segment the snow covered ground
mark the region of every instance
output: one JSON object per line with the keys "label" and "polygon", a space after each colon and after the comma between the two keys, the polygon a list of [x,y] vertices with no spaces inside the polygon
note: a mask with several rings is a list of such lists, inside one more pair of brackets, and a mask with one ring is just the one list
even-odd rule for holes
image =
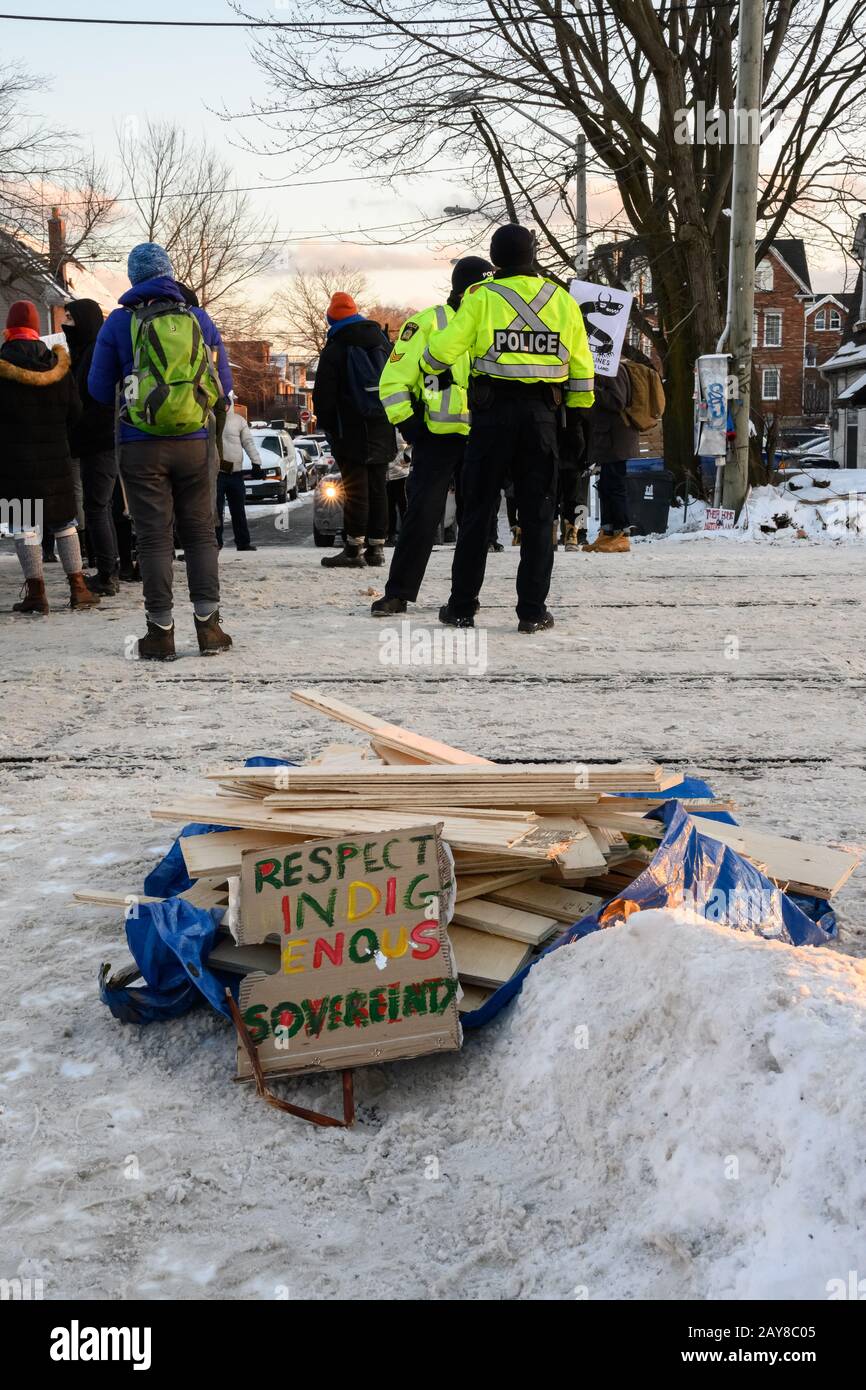
{"label": "snow covered ground", "polygon": [[[199,783],[204,769],[257,752],[302,758],[351,735],[290,701],[292,687],[310,684],[421,731],[497,758],[650,758],[700,775],[738,803],[743,821],[841,846],[866,848],[862,546],[812,542],[749,546],[720,535],[635,545],[631,556],[558,555],[551,599],[558,627],[541,638],[518,637],[513,607],[514,551],[490,557],[482,609],[485,663],[390,665],[396,627],[367,617],[383,571],[325,573],[314,550],[284,545],[245,555],[224,551],[224,622],[237,644],[229,657],[203,662],[195,653],[191,617],[178,608],[178,662],[144,667],[130,659],[142,614],[133,589],[86,615],[61,611],[63,577],[48,573],[57,609],[47,621],[7,617],[20,580],[7,544],[0,548],[0,784],[2,1052],[0,1056],[0,1276],[43,1278],[45,1297],[366,1297],[390,1297],[826,1297],[827,1281],[866,1268],[862,1125],[866,874],[861,867],[839,897],[840,943],[834,951],[802,952],[651,914],[563,951],[536,971],[522,1001],[453,1055],[358,1072],[359,1123],[353,1132],[318,1131],[273,1112],[231,1081],[234,1047],[229,1028],[206,1009],[160,1028],[121,1027],[97,999],[97,966],[127,959],[120,914],[70,904],[76,886],[135,889],[169,844],[168,828],[149,819],[151,804]],[[433,632],[451,561],[447,549],[435,555],[410,630]],[[335,1109],[335,1081],[310,1077],[290,1086],[299,1103]]]}

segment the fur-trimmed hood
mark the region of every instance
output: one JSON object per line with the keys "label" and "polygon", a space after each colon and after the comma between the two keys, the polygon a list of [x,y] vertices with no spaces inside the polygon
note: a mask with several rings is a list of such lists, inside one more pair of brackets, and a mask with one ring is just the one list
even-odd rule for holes
{"label": "fur-trimmed hood", "polygon": [[0,380],[8,380],[26,386],[42,387],[51,385],[63,379],[70,370],[70,359],[68,351],[62,346],[58,345],[51,349],[46,348],[46,352],[55,359],[49,366],[46,359],[33,359],[33,365],[22,365],[25,360],[23,353],[17,354],[19,361],[14,362],[0,352]]}

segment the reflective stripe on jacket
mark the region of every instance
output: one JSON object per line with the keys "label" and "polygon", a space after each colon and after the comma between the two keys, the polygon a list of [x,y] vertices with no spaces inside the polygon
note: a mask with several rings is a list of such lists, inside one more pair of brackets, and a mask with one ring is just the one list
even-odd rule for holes
{"label": "reflective stripe on jacket", "polygon": [[439,389],[437,380],[422,368],[421,359],[431,334],[445,329],[456,313],[449,305],[437,305],[415,314],[402,325],[391,354],[380,378],[379,388],[380,398],[391,423],[397,427],[412,416],[418,403],[423,403],[425,424],[430,432],[436,434],[468,434],[470,426],[467,398],[469,374],[469,358],[467,353],[461,354],[452,365],[453,384],[443,390]]}
{"label": "reflective stripe on jacket", "polygon": [[566,290],[539,276],[518,276],[483,281],[469,288],[458,311],[446,327],[432,333],[422,361],[426,370],[439,373],[465,353],[469,353],[472,374],[527,383],[547,382],[564,387],[567,407],[586,407],[593,404],[594,365],[579,305]]}

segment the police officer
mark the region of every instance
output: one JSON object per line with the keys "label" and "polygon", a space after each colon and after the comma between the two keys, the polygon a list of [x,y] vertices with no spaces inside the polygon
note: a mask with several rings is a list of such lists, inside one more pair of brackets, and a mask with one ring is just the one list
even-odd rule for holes
{"label": "police officer", "polygon": [[583,451],[581,416],[593,403],[594,366],[580,309],[567,291],[541,276],[535,266],[536,245],[533,231],[511,223],[494,232],[490,255],[496,269],[493,278],[470,287],[459,310],[447,327],[432,333],[421,366],[447,382],[449,369],[468,351],[471,374],[469,397],[472,425],[463,466],[463,515],[452,570],[452,592],[439,614],[443,624],[472,627],[476,600],[484,579],[491,509],[507,476],[512,478],[521,531],[521,555],[517,578],[518,632],[533,633],[551,628],[555,621],[546,606],[553,563],[553,520],[556,503],[559,429],[564,429],[571,448]]}
{"label": "police officer", "polygon": [[383,597],[372,603],[371,614],[377,617],[405,613],[407,601],[416,601],[445,505],[450,482],[461,466],[469,427],[468,403],[469,357],[465,352],[451,365],[451,383],[445,387],[421,369],[421,357],[432,331],[445,328],[453,318],[468,287],[492,273],[492,266],[480,257],[465,257],[455,264],[451,278],[452,292],[444,305],[436,305],[412,316],[402,326],[379,383],[380,398],[390,420],[412,447],[412,466],[407,485],[408,505],[397,540]]}

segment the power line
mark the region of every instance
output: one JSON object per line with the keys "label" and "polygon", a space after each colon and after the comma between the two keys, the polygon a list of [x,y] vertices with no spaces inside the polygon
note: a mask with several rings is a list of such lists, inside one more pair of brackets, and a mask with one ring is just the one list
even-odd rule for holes
{"label": "power line", "polygon": [[[159,194],[160,200],[183,198],[210,197],[216,194],[253,192],[264,193],[290,188],[300,188],[304,189],[355,182],[371,182],[379,179],[397,176],[396,171],[393,175],[385,174],[346,177],[312,181],[307,180],[303,181],[183,191]],[[470,166],[462,166],[418,171],[417,175],[400,173],[401,177],[426,176],[434,174],[471,172]],[[138,197],[130,194],[110,199],[113,203],[136,203],[147,200],[149,194],[145,193]],[[72,202],[63,202],[62,205],[67,208],[85,205],[90,200],[79,200]]]}
{"label": "power line", "polygon": [[[270,30],[303,29],[369,28],[376,17],[360,20],[244,20],[220,21],[104,18],[98,17],[29,15],[14,13],[0,13],[0,20],[76,25],[171,28],[176,27],[206,29],[266,29]],[[431,25],[461,26],[465,28],[470,24],[496,25],[488,16],[431,18],[415,21],[399,21],[398,29],[426,28]]]}

